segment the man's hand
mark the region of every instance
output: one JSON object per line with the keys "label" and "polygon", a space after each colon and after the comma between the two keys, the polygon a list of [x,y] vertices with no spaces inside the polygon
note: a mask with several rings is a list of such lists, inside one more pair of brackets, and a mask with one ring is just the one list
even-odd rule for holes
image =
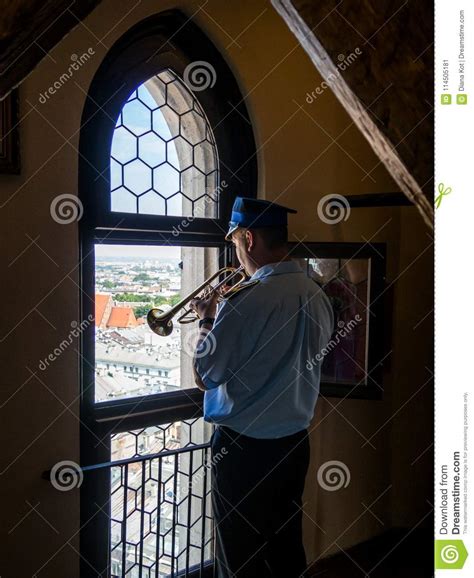
{"label": "man's hand", "polygon": [[[213,291],[206,299],[193,299],[189,304],[191,309],[197,314],[200,319],[207,318],[215,318],[219,294],[217,291]],[[198,340],[196,344],[196,352],[211,329],[212,323],[208,325],[204,324],[201,328]],[[193,367],[194,379],[197,387],[203,391],[207,390],[196,368],[195,360],[194,359]]]}
{"label": "man's hand", "polygon": [[217,305],[219,294],[214,290],[209,297],[205,299],[193,299],[190,303],[190,308],[197,313],[200,319],[207,317],[215,318],[216,314]]}

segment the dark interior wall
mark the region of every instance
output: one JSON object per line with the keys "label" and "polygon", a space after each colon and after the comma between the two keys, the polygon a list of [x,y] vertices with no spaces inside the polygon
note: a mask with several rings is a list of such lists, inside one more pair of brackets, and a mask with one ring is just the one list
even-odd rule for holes
{"label": "dark interior wall", "polygon": [[[317,219],[317,201],[327,193],[349,194],[391,191],[395,186],[329,89],[310,105],[305,96],[322,82],[309,59],[267,1],[210,2],[200,9],[197,2],[182,1],[177,4],[203,28],[224,54],[238,80],[249,108],[257,140],[260,196],[294,206],[300,212],[292,219],[291,234],[306,241],[387,242],[388,303],[394,320],[386,325],[394,351],[384,377],[385,397],[383,401],[319,400],[312,435],[312,459],[305,495],[305,541],[309,560],[358,542],[393,525],[418,523],[426,512],[425,495],[431,486],[430,449],[412,465],[413,460],[429,446],[432,434],[432,393],[430,384],[411,398],[427,377],[432,358],[432,257],[425,225],[413,209],[356,209],[347,221],[330,227]],[[61,193],[77,194],[78,141],[82,109],[89,84],[107,48],[134,23],[160,9],[175,6],[170,2],[144,2],[131,6],[127,1],[106,0],[50,53],[21,86],[22,173],[18,176],[1,176],[2,194],[1,225],[6,242],[1,245],[4,282],[2,413],[4,447],[1,471],[2,495],[6,496],[1,523],[2,543],[6,553],[0,571],[7,578],[37,573],[41,576],[78,576],[79,493],[60,493],[40,478],[43,471],[61,459],[79,460],[79,357],[77,340],[44,372],[38,365],[71,331],[71,322],[79,319],[78,252],[78,224],[60,225],[51,218],[50,203]],[[331,494],[318,487],[316,473],[320,464],[330,459],[342,460],[351,470],[351,484],[345,489]],[[93,47],[94,55],[46,104],[40,104],[39,97],[69,66],[72,54],[81,54]],[[375,447],[361,447],[368,437]],[[418,484],[410,483],[414,472]],[[369,179],[365,174],[375,167]]]}
{"label": "dark interior wall", "polygon": [[[312,427],[312,459],[306,487],[307,514],[304,518],[309,551],[313,548],[314,558],[340,552],[340,548],[347,547],[384,532],[391,527],[424,527],[431,535],[432,523],[433,399],[433,261],[432,238],[421,218],[412,208],[396,209],[369,209],[358,212],[342,226],[333,230],[333,240],[383,241],[387,243],[387,287],[385,293],[384,339],[388,346],[383,375],[384,399],[378,401],[327,399],[320,398]],[[351,479],[349,486],[334,492],[325,491],[317,482],[318,467],[331,460],[341,461],[349,468]]]}
{"label": "dark interior wall", "polygon": [[[339,55],[351,55],[358,46],[361,53],[358,66],[347,65],[342,71],[342,75],[366,107],[370,107],[373,120],[395,146],[403,160],[430,200],[432,196],[431,186],[432,168],[434,160],[434,138],[432,127],[434,68],[432,45],[434,32],[434,3],[418,2],[364,0],[354,3],[339,3],[335,0],[317,3],[306,0],[293,0],[293,4],[311,29],[316,29],[318,37],[334,62],[340,61]],[[413,86],[417,86],[417,96],[413,98]]]}
{"label": "dark interior wall", "polygon": [[34,66],[40,62],[44,56],[59,41],[101,1],[99,0],[50,0],[46,2],[39,0],[15,0],[1,3],[0,38],[0,98],[2,98],[22,82]]}
{"label": "dark interior wall", "polygon": [[[419,226],[419,221],[412,211],[403,208],[400,237],[400,265],[394,298],[395,321],[394,332],[400,345],[394,350],[393,367],[396,377],[395,385],[391,392],[391,405],[395,414],[391,424],[390,446],[393,452],[391,478],[393,488],[391,508],[395,526],[405,526],[412,524],[428,525],[431,529],[434,498],[434,374],[434,334],[433,330],[434,312],[434,294],[433,232]],[[410,504],[413,509],[409,511],[404,504]]]}
{"label": "dark interior wall", "polygon": [[[402,0],[368,1],[344,3],[333,0],[314,2],[306,0],[272,0],[272,4],[304,47],[316,67],[350,115],[405,195],[415,203],[428,226],[433,229],[433,209],[432,188],[434,153],[433,115],[434,37],[434,4],[410,3]],[[415,99],[413,95],[413,86],[418,86]]]}

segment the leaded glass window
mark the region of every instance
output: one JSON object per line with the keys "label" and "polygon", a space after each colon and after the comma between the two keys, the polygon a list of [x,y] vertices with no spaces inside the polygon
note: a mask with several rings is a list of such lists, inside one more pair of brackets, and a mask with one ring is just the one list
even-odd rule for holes
{"label": "leaded glass window", "polygon": [[152,77],[135,89],[124,105],[117,120],[113,136],[111,150],[110,180],[111,208],[113,212],[208,218],[218,217],[219,187],[218,158],[214,137],[208,120],[201,106],[193,94],[175,73],[168,69]]}

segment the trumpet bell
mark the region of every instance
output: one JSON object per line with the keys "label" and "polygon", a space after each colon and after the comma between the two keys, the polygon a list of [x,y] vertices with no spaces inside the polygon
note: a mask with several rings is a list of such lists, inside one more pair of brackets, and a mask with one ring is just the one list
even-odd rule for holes
{"label": "trumpet bell", "polygon": [[160,336],[167,336],[171,334],[173,330],[173,325],[172,316],[166,315],[164,311],[157,308],[153,308],[148,312],[147,317],[147,322],[151,330],[155,333]]}

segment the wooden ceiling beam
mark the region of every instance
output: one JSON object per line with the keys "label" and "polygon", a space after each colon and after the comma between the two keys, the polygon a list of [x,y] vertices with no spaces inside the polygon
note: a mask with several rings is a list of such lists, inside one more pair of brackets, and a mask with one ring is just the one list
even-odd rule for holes
{"label": "wooden ceiling beam", "polygon": [[433,189],[434,138],[433,133],[433,20],[432,7],[426,3],[401,0],[361,0],[357,2],[298,0],[272,0],[273,5],[306,51],[317,69],[405,195],[418,209],[427,225],[434,228]]}

